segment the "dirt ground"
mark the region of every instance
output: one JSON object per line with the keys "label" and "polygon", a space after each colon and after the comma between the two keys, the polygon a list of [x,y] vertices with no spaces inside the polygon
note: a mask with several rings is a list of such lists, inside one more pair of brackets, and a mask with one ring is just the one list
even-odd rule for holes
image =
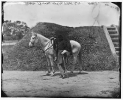
{"label": "dirt ground", "polygon": [[119,87],[120,89],[119,76],[119,72],[117,71],[93,71],[89,72],[85,71],[81,73],[83,74],[78,74],[78,72],[73,72],[75,73],[71,74],[68,72],[68,77],[64,79],[60,78],[60,73],[58,72],[56,72],[54,76],[46,76],[46,72],[44,71],[4,71],[2,75],[2,90],[8,95],[6,96],[17,97],[112,97],[117,94]]}

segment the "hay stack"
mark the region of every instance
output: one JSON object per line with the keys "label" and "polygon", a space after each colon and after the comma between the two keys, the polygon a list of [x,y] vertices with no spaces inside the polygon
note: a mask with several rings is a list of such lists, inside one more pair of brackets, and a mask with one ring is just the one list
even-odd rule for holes
{"label": "hay stack", "polygon": [[[110,70],[115,69],[115,62],[110,50],[109,46],[102,28],[100,27],[78,27],[75,28],[57,25],[58,24],[48,23],[38,23],[36,26],[31,29],[32,30],[49,38],[55,35],[57,31],[58,30],[63,29],[61,30],[65,29],[69,30],[69,38],[77,41],[82,44],[82,49],[83,55],[82,53],[83,62],[82,60],[84,70]],[[22,39],[10,50],[6,53],[6,56],[8,56],[4,58],[3,68],[7,70],[47,70],[47,64],[45,56],[41,49],[42,48],[37,47],[33,48],[29,48],[28,44],[31,36],[31,32],[28,32],[26,36]],[[70,62],[68,68],[66,69],[70,69],[72,65]],[[78,70],[78,65],[76,65],[75,69]]]}

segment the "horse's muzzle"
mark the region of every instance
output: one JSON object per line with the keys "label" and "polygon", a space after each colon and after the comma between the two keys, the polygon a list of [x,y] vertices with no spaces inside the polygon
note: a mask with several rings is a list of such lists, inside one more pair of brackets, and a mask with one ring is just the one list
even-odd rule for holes
{"label": "horse's muzzle", "polygon": [[29,47],[32,47],[33,46],[32,42],[29,42]]}

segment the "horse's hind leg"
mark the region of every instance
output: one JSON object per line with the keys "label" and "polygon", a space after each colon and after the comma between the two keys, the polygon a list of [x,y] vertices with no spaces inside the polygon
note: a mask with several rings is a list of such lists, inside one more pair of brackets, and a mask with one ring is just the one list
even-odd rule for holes
{"label": "horse's hind leg", "polygon": [[75,66],[75,65],[77,62],[77,56],[73,56],[73,65],[72,66],[71,73],[73,73]]}

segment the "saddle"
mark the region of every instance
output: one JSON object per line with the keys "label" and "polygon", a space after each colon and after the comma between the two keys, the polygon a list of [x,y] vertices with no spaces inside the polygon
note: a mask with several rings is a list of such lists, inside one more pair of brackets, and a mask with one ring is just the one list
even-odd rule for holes
{"label": "saddle", "polygon": [[70,42],[70,40],[65,39],[61,39],[56,38],[56,40],[55,38],[53,44],[53,48],[56,52],[57,55],[58,53],[58,51],[61,50],[67,50],[70,54],[71,56],[72,54],[72,50]]}

